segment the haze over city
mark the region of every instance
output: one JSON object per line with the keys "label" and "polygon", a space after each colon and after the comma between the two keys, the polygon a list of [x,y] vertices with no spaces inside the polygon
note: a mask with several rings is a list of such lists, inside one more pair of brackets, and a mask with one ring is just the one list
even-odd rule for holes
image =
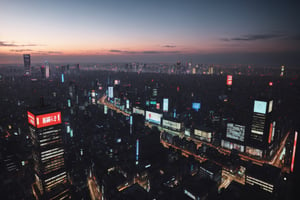
{"label": "haze over city", "polygon": [[13,1],[2,1],[0,16],[1,20],[0,39],[0,59],[2,64],[11,63],[22,63],[21,54],[26,53],[33,54],[32,63],[48,61],[55,62],[131,62],[135,61],[144,62],[173,62],[177,60],[191,60],[198,63],[235,64],[299,64],[298,55],[300,51],[300,21],[298,15],[299,5],[298,1],[228,1],[224,2],[216,1],[196,1],[192,0],[184,1],[173,0],[169,1],[138,1],[134,0],[122,1],[99,1],[95,0],[81,1],[55,1],[17,0]]}

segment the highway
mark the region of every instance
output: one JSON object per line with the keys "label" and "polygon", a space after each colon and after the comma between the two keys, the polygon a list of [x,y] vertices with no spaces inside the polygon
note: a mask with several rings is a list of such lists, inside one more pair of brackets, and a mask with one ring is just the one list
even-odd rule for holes
{"label": "highway", "polygon": [[102,195],[100,191],[98,189],[97,184],[96,184],[94,179],[90,178],[88,178],[88,184],[89,190],[91,195],[90,195],[92,200],[101,200]]}

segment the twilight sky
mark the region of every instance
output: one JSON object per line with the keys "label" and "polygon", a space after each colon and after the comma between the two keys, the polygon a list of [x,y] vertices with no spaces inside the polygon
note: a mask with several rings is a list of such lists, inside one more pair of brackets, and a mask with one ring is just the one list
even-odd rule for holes
{"label": "twilight sky", "polygon": [[0,5],[0,64],[9,63],[23,63],[22,54],[30,53],[32,57],[32,62],[42,63],[46,60],[50,62],[129,62],[133,61],[148,62],[169,62],[174,63],[178,60],[191,60],[198,63],[211,63],[228,64],[233,63],[250,64],[254,63],[267,64],[300,64],[300,21],[299,13],[300,5],[297,1],[255,0],[248,1],[234,0],[180,0],[151,0],[147,1],[139,0],[50,0],[1,0]]}

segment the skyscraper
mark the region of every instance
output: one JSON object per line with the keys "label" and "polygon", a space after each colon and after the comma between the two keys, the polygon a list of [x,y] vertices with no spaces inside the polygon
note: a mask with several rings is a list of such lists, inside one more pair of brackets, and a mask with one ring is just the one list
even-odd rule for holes
{"label": "skyscraper", "polygon": [[24,74],[26,75],[30,75],[31,73],[31,65],[30,54],[23,54],[24,62]]}
{"label": "skyscraper", "polygon": [[45,65],[45,78],[48,79],[50,75],[50,67],[48,62],[46,60]]}
{"label": "skyscraper", "polygon": [[267,99],[269,100],[255,100],[254,103],[252,119],[251,131],[250,132],[250,137],[253,142],[254,146],[261,150],[261,155],[265,158],[270,158],[274,152],[273,150],[274,146],[272,144],[274,140],[275,136],[276,120],[274,120],[273,112],[273,100]]}
{"label": "skyscraper", "polygon": [[69,191],[64,159],[64,148],[63,148],[61,132],[62,131],[61,124],[61,112],[51,107],[44,106],[42,107],[30,109],[27,113],[30,133],[33,145],[33,154],[35,177],[35,182],[32,186],[34,196],[38,199],[65,199],[69,198]]}

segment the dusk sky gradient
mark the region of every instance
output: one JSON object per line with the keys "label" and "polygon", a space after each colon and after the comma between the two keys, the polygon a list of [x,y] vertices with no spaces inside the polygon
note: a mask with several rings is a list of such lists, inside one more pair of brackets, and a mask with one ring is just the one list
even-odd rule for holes
{"label": "dusk sky gradient", "polygon": [[252,63],[271,64],[300,64],[300,19],[299,15],[300,5],[297,1],[243,1],[191,0],[173,1],[153,0],[149,1],[133,0],[110,0],[106,1],[98,0],[54,0],[50,1],[32,0],[1,0],[0,5],[0,64],[11,63],[22,63],[22,54],[30,53],[32,57],[32,62],[40,63],[46,60],[50,62],[136,62],[167,62],[174,63],[178,60],[191,60],[198,63],[207,63],[226,64],[235,63],[248,64]]}

